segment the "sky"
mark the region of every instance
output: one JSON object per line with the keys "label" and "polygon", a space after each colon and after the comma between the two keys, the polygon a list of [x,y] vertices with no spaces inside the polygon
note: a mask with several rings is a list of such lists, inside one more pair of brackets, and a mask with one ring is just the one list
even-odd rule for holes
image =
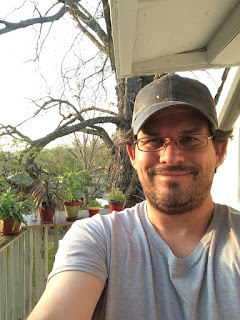
{"label": "sky", "polygon": [[[70,50],[73,40],[79,32],[71,18],[67,16],[54,23],[42,49],[39,61],[34,61],[36,54],[36,45],[39,32],[39,26],[17,30],[0,36],[0,65],[1,75],[0,79],[1,97],[1,102],[0,106],[1,116],[0,123],[16,125],[20,123],[26,118],[31,116],[36,109],[32,100],[38,99],[45,96],[50,92],[52,97],[59,97],[59,94],[62,90],[61,65],[66,53]],[[31,139],[36,139],[45,135],[56,128],[60,119],[57,112],[48,112],[48,116],[43,115],[26,123],[19,128],[24,134],[29,135]],[[12,15],[7,15],[13,2],[13,0],[8,3],[0,3],[1,18],[5,18],[10,21],[16,21],[23,20],[32,16],[31,10],[22,10],[21,16],[19,11],[15,11]],[[80,48],[78,53],[75,48],[75,56],[69,54],[65,59],[65,64],[70,67],[75,66],[76,59],[91,56],[95,51],[85,41],[84,49]],[[115,103],[115,94],[113,81],[109,78],[107,85],[109,89],[108,96],[106,103]],[[43,35],[49,31],[50,24],[43,25]],[[41,5],[49,6],[49,1],[42,0]],[[21,3],[21,1],[15,0],[16,2]],[[58,139],[57,143],[61,143]],[[103,105],[98,106],[103,108]]]}
{"label": "sky", "polygon": [[[51,49],[51,39],[49,39],[50,49],[51,54],[46,55],[43,50],[43,60],[39,62],[33,62],[36,54],[35,51],[36,36],[34,31],[31,27],[15,31],[0,36],[0,44],[1,48],[0,55],[0,61],[1,75],[0,79],[1,97],[1,123],[7,124],[8,123],[15,125],[23,121],[26,117],[30,116],[35,108],[30,99],[36,99],[46,95],[48,86],[46,85],[45,81],[40,75],[48,68],[48,78],[53,81],[58,85],[59,81],[59,68],[58,66],[61,62],[61,55],[56,53],[60,46],[60,41],[55,41],[56,47]],[[35,139],[48,131],[47,127],[52,125],[49,120],[47,126],[40,127],[36,120],[31,124],[23,127],[24,133],[29,134]],[[45,46],[48,46],[47,41]]]}

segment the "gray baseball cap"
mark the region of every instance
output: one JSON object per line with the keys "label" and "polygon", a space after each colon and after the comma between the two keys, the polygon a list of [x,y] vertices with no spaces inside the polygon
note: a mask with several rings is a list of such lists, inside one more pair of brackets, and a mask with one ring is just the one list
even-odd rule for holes
{"label": "gray baseball cap", "polygon": [[140,90],[136,97],[133,114],[132,126],[135,136],[151,115],[162,109],[177,106],[185,106],[193,108],[201,113],[209,120],[212,125],[212,130],[216,130],[218,127],[218,123],[215,105],[214,101],[207,87],[202,83],[196,80],[180,76],[176,74],[168,74],[152,82]]}

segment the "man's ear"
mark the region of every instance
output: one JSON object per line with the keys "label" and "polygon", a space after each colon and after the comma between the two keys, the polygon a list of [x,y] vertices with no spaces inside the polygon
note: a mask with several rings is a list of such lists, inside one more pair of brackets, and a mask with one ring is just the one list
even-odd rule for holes
{"label": "man's ear", "polygon": [[222,142],[215,145],[216,155],[216,168],[218,168],[223,162],[225,158],[228,142],[226,141],[227,142]]}
{"label": "man's ear", "polygon": [[133,167],[135,168],[135,148],[132,147],[132,145],[128,145],[126,146],[129,157]]}

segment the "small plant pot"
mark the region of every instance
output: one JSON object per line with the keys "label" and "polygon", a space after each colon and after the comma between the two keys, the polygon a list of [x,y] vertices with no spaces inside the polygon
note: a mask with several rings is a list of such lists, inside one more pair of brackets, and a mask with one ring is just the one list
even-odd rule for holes
{"label": "small plant pot", "polygon": [[13,228],[14,226],[14,221],[12,217],[10,217],[2,221],[3,226],[1,231],[0,232],[4,234],[5,235],[14,235],[20,232],[21,228],[21,222],[18,222],[15,226],[15,228]]}
{"label": "small plant pot", "polygon": [[55,213],[55,209],[54,207],[46,208],[45,209],[44,207],[39,209],[40,217],[41,222],[43,223],[47,222],[45,223],[53,222],[53,218]]}
{"label": "small plant pot", "polygon": [[115,211],[122,211],[124,208],[125,202],[117,201],[109,201],[110,212]]}
{"label": "small plant pot", "polygon": [[88,206],[89,216],[90,217],[91,217],[96,214],[100,212],[99,211],[100,207],[94,207]]}
{"label": "small plant pot", "polygon": [[68,202],[64,201],[63,203],[65,211],[67,221],[73,221],[77,219],[78,213],[80,209],[80,207],[82,203],[81,201],[72,202]]}

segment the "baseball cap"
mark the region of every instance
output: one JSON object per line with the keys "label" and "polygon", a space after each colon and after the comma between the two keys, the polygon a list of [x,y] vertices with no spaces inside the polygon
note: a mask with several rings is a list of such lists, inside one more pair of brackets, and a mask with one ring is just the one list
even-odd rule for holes
{"label": "baseball cap", "polygon": [[185,106],[193,108],[201,113],[209,120],[212,125],[212,130],[216,130],[218,127],[218,123],[215,105],[214,101],[207,87],[202,83],[196,80],[180,76],[176,74],[168,74],[152,82],[140,90],[136,97],[133,114],[132,125],[134,134],[136,135],[148,118],[156,112],[165,108],[177,106]]}

